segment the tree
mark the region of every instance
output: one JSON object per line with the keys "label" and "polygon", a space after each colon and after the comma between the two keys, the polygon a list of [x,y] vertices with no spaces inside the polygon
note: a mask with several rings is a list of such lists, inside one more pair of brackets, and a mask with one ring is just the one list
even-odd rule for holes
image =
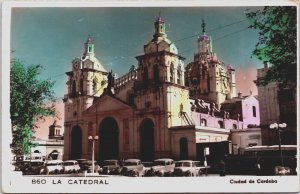
{"label": "tree", "polygon": [[10,112],[11,116],[12,130],[13,140],[11,146],[14,154],[18,155],[25,154],[30,154],[31,148],[35,146],[33,142],[35,129],[37,129],[36,122],[43,119],[47,116],[52,116],[55,114],[54,103],[55,101],[53,87],[55,82],[48,80],[40,80],[39,76],[43,68],[41,65],[32,65],[27,67],[27,68],[23,66],[20,61],[16,60],[11,60],[10,89]]}
{"label": "tree", "polygon": [[259,30],[259,40],[252,54],[255,56],[265,64],[270,64],[271,66],[264,77],[255,81],[258,86],[263,86],[275,81],[278,83],[280,89],[285,88],[295,88],[297,81],[297,33],[297,23],[296,16],[297,18],[296,6],[268,6],[260,10],[246,13],[246,16],[250,23],[250,28]]}

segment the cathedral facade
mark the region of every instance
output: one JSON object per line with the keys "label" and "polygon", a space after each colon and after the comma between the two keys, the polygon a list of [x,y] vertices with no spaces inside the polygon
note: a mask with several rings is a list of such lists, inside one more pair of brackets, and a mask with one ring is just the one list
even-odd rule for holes
{"label": "cathedral facade", "polygon": [[[66,73],[68,77],[67,85],[68,93],[64,96],[65,110],[64,159],[91,158],[92,146],[88,139],[89,136],[98,136],[99,140],[95,144],[95,157],[99,162],[106,159],[131,158],[139,158],[143,161],[150,161],[156,158],[166,157],[177,159],[202,159],[204,147],[211,147],[211,154],[218,154],[219,147],[217,146],[230,141],[231,131],[247,129],[242,118],[247,118],[247,109],[255,112],[255,118],[248,120],[246,124],[259,125],[259,112],[258,101],[253,97],[246,98],[236,96],[235,70],[232,65],[226,65],[218,59],[212,48],[212,39],[205,33],[205,26],[203,22],[203,32],[198,41],[198,53],[194,55],[194,60],[185,67],[184,62],[185,58],[179,54],[176,45],[167,38],[164,20],[159,16],[154,23],[155,32],[152,39],[144,46],[144,54],[136,57],[138,65],[132,67],[128,73],[116,79],[112,72],[108,72],[95,56],[93,40],[89,37],[85,44],[85,51],[83,56],[72,61],[72,71]],[[251,105],[243,106],[238,103],[233,103],[229,100],[236,102],[242,101]],[[223,103],[232,104],[222,107]],[[259,144],[259,138],[256,143]]]}

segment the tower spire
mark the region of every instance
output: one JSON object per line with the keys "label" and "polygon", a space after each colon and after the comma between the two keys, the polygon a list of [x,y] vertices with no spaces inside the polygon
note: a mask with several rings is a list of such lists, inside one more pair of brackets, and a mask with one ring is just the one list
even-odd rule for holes
{"label": "tower spire", "polygon": [[84,56],[89,55],[94,55],[94,45],[91,37],[89,34],[87,41],[85,43],[85,49]]}
{"label": "tower spire", "polygon": [[166,37],[165,28],[165,23],[161,16],[161,12],[159,12],[159,15],[156,20],[154,24],[155,28],[155,34],[152,36],[155,38],[162,37]]}
{"label": "tower spire", "polygon": [[205,33],[206,30],[205,29],[206,25],[204,19],[202,21],[202,31],[204,35]]}

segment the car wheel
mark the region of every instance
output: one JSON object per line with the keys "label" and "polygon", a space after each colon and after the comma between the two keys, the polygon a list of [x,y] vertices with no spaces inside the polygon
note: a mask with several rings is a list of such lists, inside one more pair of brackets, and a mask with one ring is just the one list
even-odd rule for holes
{"label": "car wheel", "polygon": [[192,175],[190,171],[188,171],[185,173],[185,177],[186,176],[190,177]]}

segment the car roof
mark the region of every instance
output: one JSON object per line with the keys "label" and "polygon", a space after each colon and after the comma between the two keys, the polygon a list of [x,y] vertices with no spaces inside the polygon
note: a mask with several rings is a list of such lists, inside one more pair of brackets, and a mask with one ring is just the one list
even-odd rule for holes
{"label": "car roof", "polygon": [[[86,160],[81,163],[92,163],[93,161],[91,160]],[[98,163],[98,161],[94,160],[94,161],[94,163]]]}
{"label": "car roof", "polygon": [[119,161],[115,159],[107,159],[109,160],[104,160],[104,162],[107,161]]}
{"label": "car roof", "polygon": [[173,159],[167,158],[161,158],[154,160],[155,161],[173,161]]}
{"label": "car roof", "polygon": [[61,160],[50,160],[46,161],[46,163],[55,163],[64,162]]}
{"label": "car roof", "polygon": [[125,162],[136,162],[141,160],[139,159],[129,159],[125,160]]}
{"label": "car roof", "polygon": [[191,160],[181,160],[179,161],[175,161],[178,162],[195,162]]}
{"label": "car roof", "polygon": [[62,162],[65,162],[63,163],[68,162],[78,162],[75,160],[67,160]]}

